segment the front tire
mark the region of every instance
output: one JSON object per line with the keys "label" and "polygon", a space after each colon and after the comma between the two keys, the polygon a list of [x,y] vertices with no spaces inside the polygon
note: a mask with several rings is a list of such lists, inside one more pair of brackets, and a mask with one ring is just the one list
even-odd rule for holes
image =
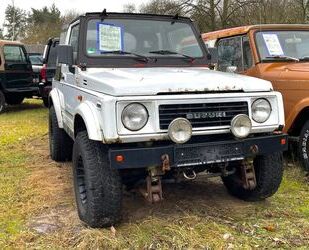
{"label": "front tire", "polygon": [[0,89],[0,114],[4,112],[5,108],[5,97],[2,91]]}
{"label": "front tire", "polygon": [[70,160],[72,159],[72,155],[73,141],[72,140],[66,133],[63,129],[59,128],[56,113],[53,105],[50,109],[49,112],[49,143],[50,153],[52,160],[59,162],[71,161]]}
{"label": "front tire", "polygon": [[97,228],[110,226],[120,221],[121,217],[122,191],[122,186],[121,179],[117,170],[111,168],[109,163],[107,147],[100,142],[93,141],[88,139],[88,135],[86,131],[83,131],[78,133],[74,143],[73,154],[73,170],[74,188],[78,212],[80,219],[91,227]]}
{"label": "front tire", "polygon": [[248,190],[243,187],[241,179],[240,168],[237,168],[237,171],[232,175],[222,178],[223,182],[227,189],[230,194],[236,197],[246,201],[260,201],[272,196],[272,195],[276,193],[281,183],[283,175],[283,157],[281,152],[279,153],[274,153],[270,155],[266,155],[258,156],[254,159],[253,164],[254,164],[257,186],[252,190]]}
{"label": "front tire", "polygon": [[298,147],[297,146],[298,156],[300,161],[305,171],[309,172],[309,121],[307,121],[304,125],[301,131],[299,138]]}

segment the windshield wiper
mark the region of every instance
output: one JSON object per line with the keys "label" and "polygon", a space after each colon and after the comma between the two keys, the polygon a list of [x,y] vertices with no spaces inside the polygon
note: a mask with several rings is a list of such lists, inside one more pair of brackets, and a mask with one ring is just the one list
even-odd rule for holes
{"label": "windshield wiper", "polygon": [[101,52],[101,54],[108,54],[125,55],[133,55],[137,58],[134,59],[136,59],[143,62],[147,63],[149,62],[149,58],[145,56],[131,52],[129,52],[118,50],[114,50],[116,51],[109,51]]}
{"label": "windshield wiper", "polygon": [[299,57],[299,61],[309,61],[309,56],[304,56],[300,58]]}
{"label": "windshield wiper", "polygon": [[147,52],[153,54],[168,55],[179,55],[187,59],[191,59],[190,60],[192,64],[195,60],[195,58],[184,54],[179,53],[174,51],[166,50],[160,50],[156,51],[153,51]]}
{"label": "windshield wiper", "polygon": [[291,60],[299,62],[299,59],[297,58],[283,55],[279,56],[280,55],[276,56],[269,56],[265,58],[268,59],[278,59],[287,60]]}

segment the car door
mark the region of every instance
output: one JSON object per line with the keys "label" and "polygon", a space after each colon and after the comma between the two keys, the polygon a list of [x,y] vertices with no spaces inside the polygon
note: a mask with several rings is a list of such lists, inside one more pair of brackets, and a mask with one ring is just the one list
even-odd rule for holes
{"label": "car door", "polygon": [[62,65],[62,73],[61,86],[64,98],[64,113],[63,118],[64,116],[65,123],[71,131],[73,131],[74,125],[74,113],[77,106],[79,104],[77,96],[78,96],[78,91],[76,88],[76,77],[75,73],[76,67],[75,63],[77,56],[78,51],[79,29],[79,24],[75,24],[77,25],[72,26],[69,39],[69,43],[73,48],[73,56],[74,60],[72,68],[67,65]]}
{"label": "car door", "polygon": [[53,38],[55,39],[50,39],[47,45],[46,46],[43,58],[44,65],[46,69],[45,75],[46,74],[45,78],[47,78],[45,80],[48,85],[52,83],[52,80],[55,75],[56,69],[57,52],[57,48],[59,44],[59,39],[57,38]]}
{"label": "car door", "polygon": [[0,44],[0,90],[2,86],[2,84],[5,84],[5,79],[6,81],[5,77],[4,64],[4,59],[1,46]]}
{"label": "car door", "polygon": [[27,55],[26,51],[24,47],[20,45],[14,45],[8,44],[10,45],[4,45],[3,49],[3,53],[5,64],[4,62],[5,80],[4,87],[6,90],[21,89],[34,86],[32,76],[33,74],[31,64]]}

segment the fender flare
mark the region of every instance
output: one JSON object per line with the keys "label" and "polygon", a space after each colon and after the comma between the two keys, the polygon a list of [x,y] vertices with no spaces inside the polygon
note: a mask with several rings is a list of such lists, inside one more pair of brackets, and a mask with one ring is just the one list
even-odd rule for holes
{"label": "fender flare", "polygon": [[[104,136],[99,122],[98,117],[96,114],[94,105],[86,101],[82,103],[77,107],[74,118],[74,126],[75,126],[76,116],[80,116],[83,120],[87,130],[88,136],[90,140],[100,141],[104,141]],[[75,132],[75,127],[74,128],[74,134]]]}
{"label": "fender flare", "polygon": [[299,114],[305,109],[309,107],[309,98],[304,98],[306,99],[303,99],[295,105],[291,111],[290,112],[291,115],[286,119],[286,126],[285,128],[286,132],[288,131],[295,122],[298,117]]}
{"label": "fender flare", "polygon": [[57,89],[55,88],[53,88],[49,95],[48,100],[49,98],[49,106],[53,105],[55,110],[58,123],[59,128],[63,128],[63,121],[61,111],[61,102],[59,93]]}

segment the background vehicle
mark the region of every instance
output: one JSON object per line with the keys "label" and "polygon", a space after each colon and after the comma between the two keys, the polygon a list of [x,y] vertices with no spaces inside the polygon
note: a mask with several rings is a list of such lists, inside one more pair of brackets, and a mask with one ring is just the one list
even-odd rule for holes
{"label": "background vehicle", "polygon": [[48,96],[52,88],[52,80],[55,74],[56,70],[57,48],[57,47],[59,43],[59,38],[50,38],[47,43],[44,50],[43,59],[43,66],[40,71],[39,79],[40,81],[39,86],[40,94],[43,100],[45,106],[48,107]]}
{"label": "background vehicle", "polygon": [[218,51],[218,63],[217,68],[221,71],[234,72],[260,78],[271,81],[275,89],[281,92],[284,100],[286,123],[284,131],[290,135],[291,140],[296,142],[298,155],[305,169],[309,172],[309,143],[308,139],[309,131],[309,39],[309,25],[265,25],[249,26],[234,28],[203,34],[203,38],[208,46],[217,47]]}
{"label": "background vehicle", "polygon": [[38,53],[28,53],[29,58],[32,66],[33,72],[33,78],[34,82],[38,84],[40,80],[40,73],[43,66],[43,58],[42,54]]}
{"label": "background vehicle", "polygon": [[33,84],[33,73],[30,60],[24,47],[21,43],[2,40],[0,40],[0,113],[4,111],[5,103],[12,105],[18,104],[22,103],[25,97],[31,97],[38,94],[38,88],[34,82]]}
{"label": "background vehicle", "polygon": [[[198,172],[203,172],[209,176],[221,176],[224,184],[232,195],[247,201],[257,201],[272,196],[277,190],[281,182],[283,171],[282,152],[287,146],[286,136],[281,133],[284,123],[284,113],[281,93],[273,92],[271,82],[249,77],[212,71],[205,67],[209,62],[209,54],[201,37],[190,19],[177,16],[169,16],[108,13],[89,13],[77,19],[69,26],[66,38],[58,46],[57,60],[59,64],[54,79],[49,101],[49,125],[50,153],[53,160],[62,161],[73,159],[73,177],[76,201],[79,217],[90,226],[97,227],[113,225],[121,219],[122,191],[123,184],[129,188],[142,180],[146,181],[146,189],[143,193],[151,203],[162,199],[162,179],[194,180]],[[182,48],[188,38],[196,46],[192,49]]]}

